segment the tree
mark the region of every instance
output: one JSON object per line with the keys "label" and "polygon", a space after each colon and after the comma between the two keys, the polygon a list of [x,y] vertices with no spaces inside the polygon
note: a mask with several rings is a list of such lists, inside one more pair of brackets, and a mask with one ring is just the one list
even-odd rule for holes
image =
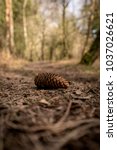
{"label": "tree", "polygon": [[5,1],[0,0],[0,50],[1,52],[4,47],[6,42],[5,39],[6,41],[6,25],[5,14],[6,4],[5,6]]}
{"label": "tree", "polygon": [[[85,2],[84,6],[83,11],[85,15],[88,14],[88,16],[86,16],[87,21],[87,25],[85,35],[86,33],[86,38],[84,44],[84,46],[82,52],[82,56],[81,63],[86,64],[92,64],[95,60],[97,58],[97,54],[99,58],[99,53],[100,37],[100,23],[99,8],[100,4],[99,6],[99,1],[97,0],[89,0],[91,1],[85,0]],[[85,51],[85,50],[89,43],[90,38],[94,39],[92,41],[92,42],[91,46],[90,46],[88,51]]]}
{"label": "tree", "polygon": [[93,64],[94,61],[99,57],[100,47],[100,30],[98,30],[97,33],[96,37],[91,45],[90,50],[86,53],[84,55],[81,61],[81,64],[85,64],[89,65]]}
{"label": "tree", "polygon": [[62,0],[62,24],[63,36],[63,40],[62,44],[63,42],[63,47],[61,55],[61,58],[64,58],[67,54],[67,48],[66,37],[67,39],[66,34],[66,9],[69,3],[65,0]]}
{"label": "tree", "polygon": [[24,35],[23,20],[23,4],[24,0],[16,1],[18,0],[14,0],[12,1],[13,3],[13,12],[14,16],[13,14],[14,24],[14,33],[15,49],[15,55],[19,57],[23,57],[22,58],[24,57],[25,43]]}
{"label": "tree", "polygon": [[[68,32],[67,17],[67,10],[69,5],[71,1],[69,0],[50,0],[51,3],[53,3],[55,8],[59,10],[57,7],[61,8],[59,9],[61,10],[59,15],[61,15],[60,18],[58,16],[59,21],[58,19],[58,24],[61,28],[61,36],[60,34],[61,38],[61,46],[60,59],[63,59],[68,56],[68,42],[67,38],[68,36],[67,32],[68,34],[67,30]],[[60,19],[61,17],[61,21]],[[54,11],[54,8],[53,9]]]}
{"label": "tree", "polygon": [[41,36],[41,60],[44,60],[44,55],[45,41],[45,35],[46,37],[45,33],[46,25],[46,21],[43,17],[43,20],[40,21],[42,21],[42,25]]}
{"label": "tree", "polygon": [[12,4],[12,0],[5,0],[6,4],[6,28],[7,26],[6,31],[6,47],[8,51],[12,54],[13,54],[14,50],[14,28],[13,19]]}
{"label": "tree", "polygon": [[23,24],[24,32],[24,36],[25,46],[27,50],[28,40],[27,30],[27,26],[26,13],[26,9],[27,1],[29,0],[24,0],[23,5]]}
{"label": "tree", "polygon": [[25,58],[26,50],[28,49],[29,43],[29,34],[28,30],[29,26],[28,25],[27,26],[28,22],[32,16],[36,14],[35,10],[37,10],[37,7],[34,6],[37,6],[32,4],[34,3],[35,5],[35,1],[37,0],[13,0],[13,9],[14,17],[13,15],[14,19],[14,28],[15,50],[15,55],[19,57]]}
{"label": "tree", "polygon": [[53,60],[55,57],[55,51],[58,45],[59,45],[59,41],[58,37],[56,33],[56,31],[52,31],[51,34],[51,35],[48,41],[49,55],[49,60]]}

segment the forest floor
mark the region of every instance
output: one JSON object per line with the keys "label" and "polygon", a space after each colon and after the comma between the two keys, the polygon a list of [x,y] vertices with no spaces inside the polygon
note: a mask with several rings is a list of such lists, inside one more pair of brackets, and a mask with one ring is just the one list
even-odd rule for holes
{"label": "forest floor", "polygon": [[[21,67],[10,67],[10,68],[5,65],[0,67],[0,150],[99,150],[100,144],[100,106],[99,101],[100,93],[99,72],[95,69],[89,69],[91,68],[79,65],[74,65],[59,63],[39,62],[41,63],[32,63],[26,64]],[[44,72],[49,72],[56,73],[62,76],[71,82],[70,86],[66,89],[46,90],[42,89],[38,90],[34,84],[34,77],[39,71]]]}

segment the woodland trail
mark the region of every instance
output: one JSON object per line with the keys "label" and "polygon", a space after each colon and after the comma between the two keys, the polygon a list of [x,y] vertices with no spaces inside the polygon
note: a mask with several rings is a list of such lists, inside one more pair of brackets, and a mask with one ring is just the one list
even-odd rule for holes
{"label": "woodland trail", "polygon": [[[100,128],[99,123],[99,104],[100,91],[99,86],[99,75],[96,71],[86,70],[80,69],[84,66],[65,65],[61,63],[53,63],[42,62],[38,63],[31,63],[24,66],[20,68],[15,69],[11,68],[5,68],[1,67],[0,72],[0,150],[79,150],[99,150],[99,140],[100,136],[99,129]],[[48,72],[57,73],[61,75],[71,82],[70,86],[66,89],[46,90],[42,89],[38,90],[34,84],[34,78],[36,74],[41,71],[42,72]]]}

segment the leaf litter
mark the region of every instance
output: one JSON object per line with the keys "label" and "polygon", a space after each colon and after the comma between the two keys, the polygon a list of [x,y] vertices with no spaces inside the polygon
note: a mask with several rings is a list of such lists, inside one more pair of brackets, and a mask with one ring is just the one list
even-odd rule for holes
{"label": "leaf litter", "polygon": [[[50,64],[48,68],[48,63],[35,63],[24,66],[23,70],[21,69],[11,69],[4,70],[3,67],[0,71],[0,150],[79,150],[95,150],[99,150],[100,144],[100,124],[99,93],[99,75],[91,73],[91,74],[86,73],[82,72],[78,69],[67,68],[67,72],[65,67],[61,65],[60,67]],[[61,75],[69,80],[70,84],[69,88],[65,89],[47,90],[41,89],[37,90],[36,86],[34,84],[34,77],[39,71],[48,71],[53,73],[57,73]]]}

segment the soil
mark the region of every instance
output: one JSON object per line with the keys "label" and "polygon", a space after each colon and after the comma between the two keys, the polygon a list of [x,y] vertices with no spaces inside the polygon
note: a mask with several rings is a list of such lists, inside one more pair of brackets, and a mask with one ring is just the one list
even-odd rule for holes
{"label": "soil", "polygon": [[[57,63],[39,62],[41,63],[31,63],[24,66],[20,68],[13,68],[1,67],[0,72],[0,150],[99,150],[100,144],[100,120],[99,99],[100,95],[99,82],[99,73],[90,70],[80,69],[84,66],[72,65],[65,65]],[[34,83],[34,78],[36,74],[41,71],[42,72],[50,72],[59,74],[70,82],[70,86],[66,89],[50,89],[46,90],[42,89],[37,89]]]}

